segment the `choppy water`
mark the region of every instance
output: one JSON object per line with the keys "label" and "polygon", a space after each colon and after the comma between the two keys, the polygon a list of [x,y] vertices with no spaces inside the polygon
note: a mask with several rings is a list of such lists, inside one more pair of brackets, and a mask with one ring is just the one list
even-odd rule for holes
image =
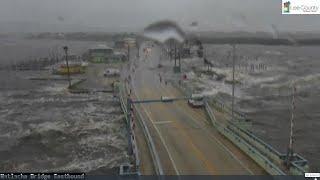
{"label": "choppy water", "polygon": [[[242,83],[236,86],[235,94],[236,98],[236,108],[247,113],[250,118],[253,119],[255,133],[260,137],[270,143],[282,152],[286,151],[289,140],[289,125],[291,114],[292,88],[292,82],[296,85],[297,89],[296,98],[296,109],[294,113],[294,150],[310,161],[312,171],[319,171],[320,163],[320,94],[320,46],[274,46],[252,45],[238,45],[236,49],[236,78]],[[225,75],[227,79],[232,80],[232,59],[228,52],[232,51],[229,45],[205,45],[206,57],[213,62],[215,66],[212,70]],[[220,97],[226,101],[231,103],[230,95],[232,91],[231,85],[208,76],[203,76],[196,86],[201,87],[204,93],[212,94]],[[193,64],[198,64],[199,67],[204,66],[202,61]]]}
{"label": "choppy water", "polygon": [[89,48],[102,43],[103,42],[87,41],[73,41],[67,40],[33,39],[25,39],[12,37],[6,37],[5,39],[3,36],[0,40],[0,64],[3,65],[13,64],[18,62],[31,60],[39,58],[58,56],[64,55],[63,47],[68,45],[69,49],[69,54],[73,54],[80,55]]}
{"label": "choppy water", "polygon": [[[11,171],[75,170],[92,171],[104,167],[111,168],[127,161],[125,133],[120,111],[114,105],[110,96],[101,94],[87,95],[71,95],[64,93],[65,82],[43,82],[25,80],[29,76],[33,76],[39,72],[14,72],[0,71],[0,169]],[[236,108],[246,113],[253,120],[255,133],[282,152],[286,151],[289,135],[289,124],[291,112],[291,98],[292,94],[291,83],[295,82],[297,86],[294,136],[294,150],[310,161],[312,171],[319,172],[320,162],[320,70],[320,60],[319,46],[280,46],[238,45],[237,50],[237,59],[236,78],[240,80],[242,84],[236,87]],[[67,43],[74,53],[79,53],[97,43],[78,41],[74,42],[54,40],[53,41],[37,40],[0,39],[0,64],[9,64],[13,61],[22,61],[32,57],[46,57],[50,50],[58,49]],[[205,48],[208,59],[214,62],[216,72],[224,74],[229,80],[231,76],[231,59],[228,53],[231,49],[228,45],[206,45]],[[209,76],[203,76],[197,85],[206,93],[221,96],[226,102],[230,102],[231,85],[214,79]],[[192,66],[203,67],[203,61],[195,60],[189,63],[183,62],[184,70],[191,71],[185,66]]]}
{"label": "choppy water", "polygon": [[[0,71],[0,170],[5,171],[80,171],[90,172],[101,168],[108,169],[118,166],[123,163],[128,162],[126,134],[122,114],[118,104],[112,100],[112,95],[102,93],[88,94],[72,94],[66,93],[65,88],[68,82],[60,81],[34,81],[28,80],[28,77],[38,75],[42,72],[30,71]],[[7,46],[0,43],[0,50],[1,54],[0,63],[7,63],[6,57],[12,57],[8,59],[22,60],[30,54],[41,57],[45,55],[45,50],[66,42],[60,41],[55,41],[48,45],[45,40],[21,40],[23,41],[14,40],[14,43],[10,44],[11,51],[7,51],[2,47]],[[77,53],[92,45],[85,42],[68,42],[70,47],[74,49]],[[31,52],[30,49],[36,49]],[[24,50],[23,46],[27,46]],[[11,48],[19,48],[14,50]],[[19,54],[21,49],[22,54]]]}

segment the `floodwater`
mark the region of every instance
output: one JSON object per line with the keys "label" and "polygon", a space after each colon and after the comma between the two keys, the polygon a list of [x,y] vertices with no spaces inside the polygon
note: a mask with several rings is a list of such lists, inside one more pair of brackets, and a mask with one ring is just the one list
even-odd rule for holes
{"label": "floodwater", "polygon": [[[69,95],[64,90],[68,83],[64,81],[30,81],[27,77],[33,77],[43,72],[31,71],[7,71],[1,70],[0,76],[0,169],[8,171],[46,171],[63,170],[91,172],[103,168],[112,168],[128,161],[125,127],[120,110],[110,95],[101,93]],[[292,92],[292,81],[296,84],[294,120],[294,151],[300,154],[309,161],[313,172],[319,172],[320,162],[320,71],[320,60],[319,46],[274,46],[252,45],[238,45],[236,49],[236,79],[242,83],[237,85],[235,90],[236,102],[236,109],[246,113],[253,120],[254,133],[272,145],[281,152],[286,152],[289,140],[289,124],[291,116]],[[78,54],[95,44],[101,44],[101,42],[50,40],[29,40],[4,38],[0,40],[0,65],[48,56],[55,53],[63,53],[60,48],[66,44],[69,46],[71,52]],[[204,93],[218,96],[226,102],[231,102],[231,85],[223,80],[231,80],[232,74],[231,59],[230,52],[232,48],[228,45],[205,45],[205,53],[208,59],[214,63],[213,71],[225,75],[225,79],[219,80],[214,77],[204,75],[191,81]],[[192,77],[191,66],[206,69],[202,61],[196,58],[182,60],[183,71],[189,73],[188,77]]]}
{"label": "floodwater", "polygon": [[[35,77],[44,71],[24,71],[0,70],[0,169],[3,171],[17,172],[22,171],[36,172],[55,171],[71,171],[94,172],[102,169],[104,173],[110,173],[110,169],[118,166],[129,161],[127,153],[127,146],[125,126],[120,108],[117,102],[113,101],[112,94],[101,93],[87,94],[70,94],[66,92],[67,81],[34,81],[27,79],[30,77]],[[9,64],[13,61],[19,62],[27,60],[31,57],[38,58],[49,56],[49,52],[61,48],[67,43],[71,51],[78,54],[95,44],[100,44],[101,42],[47,40],[1,39],[0,44],[0,64]]]}
{"label": "floodwater", "polygon": [[[253,129],[254,133],[275,147],[281,152],[285,153],[287,149],[289,141],[290,120],[292,111],[292,98],[295,93],[294,125],[294,151],[300,154],[308,160],[311,166],[311,171],[318,172],[320,165],[320,93],[320,46],[275,46],[253,45],[236,45],[236,68],[235,79],[240,82],[235,88],[236,103],[235,108],[246,113],[253,122]],[[205,52],[207,59],[214,63],[212,70],[225,76],[221,81],[210,75],[204,75],[192,81],[203,93],[214,95],[222,99],[227,103],[231,104],[231,98],[232,86],[224,80],[232,80],[232,48],[228,45],[205,45]],[[192,66],[197,66],[198,68],[207,69],[202,60],[193,59],[184,61],[185,71],[190,72]],[[292,84],[295,84],[296,91],[294,94]]]}

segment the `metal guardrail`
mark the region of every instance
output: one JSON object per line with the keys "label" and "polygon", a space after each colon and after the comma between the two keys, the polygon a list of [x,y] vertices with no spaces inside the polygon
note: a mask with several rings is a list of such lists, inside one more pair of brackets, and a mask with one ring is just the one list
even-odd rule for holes
{"label": "metal guardrail", "polygon": [[[240,148],[246,153],[250,153],[252,158],[259,158],[257,157],[252,157],[253,149],[259,152],[260,156],[259,161],[263,160],[265,162],[260,162],[259,166],[260,165],[267,166],[265,167],[271,169],[268,167],[270,163],[279,167],[283,166],[286,159],[286,155],[276,150],[271,146],[250,132],[251,122],[246,116],[246,115],[240,112],[234,111],[235,121],[236,122],[232,122],[227,118],[228,126],[223,128],[223,124],[215,120],[212,110],[208,103],[206,101],[206,111],[212,124],[224,135],[229,135],[228,139],[233,138],[237,139],[237,142],[231,141],[239,147],[239,145],[246,144],[247,149],[244,147]],[[306,172],[308,172],[309,167],[306,159],[297,154],[294,154],[293,159],[294,159],[291,163],[288,173],[292,175],[302,175]],[[226,105],[219,100],[218,99],[210,98],[210,103],[218,110],[231,116],[232,113],[231,108]],[[174,80],[172,83],[175,87],[179,89],[186,95],[192,94],[192,89],[182,83],[179,85]],[[222,131],[221,128],[225,129],[227,130]],[[273,170],[269,172],[276,172]],[[227,134],[224,132],[230,132]],[[282,171],[281,169],[278,173]]]}
{"label": "metal guardrail", "polygon": [[[192,92],[193,94],[193,89],[189,88],[191,87],[186,86],[184,82],[180,82],[182,83],[179,85],[176,83],[178,82],[172,81],[172,84],[177,88],[182,90],[186,96],[191,96]],[[213,99],[211,100],[216,102],[215,103],[219,104],[224,111],[230,115],[232,114],[232,112],[231,108],[227,106],[219,100],[217,99]],[[239,119],[248,119],[244,113],[236,111],[234,111],[234,116]]]}
{"label": "metal guardrail", "polygon": [[138,112],[139,117],[136,119],[138,119],[141,126],[143,130],[145,136],[147,140],[148,147],[151,153],[152,158],[154,167],[156,171],[157,175],[164,175],[164,174],[161,162],[160,163],[160,159],[156,149],[155,146],[154,142],[150,134],[149,130],[142,117],[142,116],[138,110],[135,111]]}
{"label": "metal guardrail", "polygon": [[210,104],[214,106],[215,109],[219,111],[228,115],[229,117],[228,121],[229,120],[231,120],[239,127],[248,131],[251,131],[252,127],[252,121],[243,113],[236,111],[234,111],[234,119],[232,120],[232,112],[231,108],[215,98],[210,98]]}
{"label": "metal guardrail", "polygon": [[[245,114],[237,111],[234,111],[234,116],[237,121],[237,124],[242,127],[246,129],[246,130],[250,130],[252,126],[252,124],[251,120],[247,118]],[[180,89],[184,95],[189,96],[193,93],[193,90],[188,86],[185,83],[181,82],[181,84],[179,84],[175,81],[171,81],[172,85],[178,89]],[[231,116],[232,114],[231,108],[230,108],[220,101],[213,98],[210,98],[210,102],[213,102],[217,109],[218,109]]]}
{"label": "metal guardrail", "polygon": [[[233,122],[229,120],[227,120],[229,127],[233,129],[233,131],[237,132],[241,138],[242,138],[257,149],[265,156],[267,157],[274,163],[278,166],[283,166],[286,159],[286,154],[281,153],[265,142],[259,138],[242,126]],[[299,175],[303,174],[308,171],[308,169],[307,160],[297,154],[294,154],[294,158],[295,160],[291,162],[291,166],[289,172],[294,175]],[[223,111],[228,108],[228,107],[224,105],[221,101],[213,99],[211,99],[211,101],[216,108],[224,108]]]}
{"label": "metal guardrail", "polygon": [[[255,161],[269,173],[273,175],[280,175],[285,172],[278,167],[283,167],[286,159],[286,154],[281,153],[265,142],[250,132],[238,126],[233,122],[227,119],[227,124],[223,127],[230,131],[228,139],[234,138],[238,140],[237,142],[232,141],[241,149]],[[302,175],[309,170],[308,169],[307,161],[299,155],[294,154],[294,158],[295,160],[291,162],[291,165],[288,173],[292,175]],[[206,111],[214,126],[218,129],[224,125],[215,120],[211,108],[206,101]],[[241,148],[242,144],[246,144],[247,148]],[[227,135],[222,131],[220,130],[223,135]],[[252,153],[256,154],[254,157]]]}
{"label": "metal guardrail", "polygon": [[[213,125],[217,130],[231,141],[250,157],[271,175],[285,175],[286,173],[279,167],[283,167],[285,161],[286,155],[276,150],[271,146],[253,134],[245,128],[237,123],[231,121],[227,119],[226,123],[222,123],[217,121],[211,108],[207,101],[205,104],[205,109]],[[162,175],[163,171],[161,165],[158,154],[155,148],[152,138],[140,112],[134,107],[138,114],[137,118],[142,128],[147,141],[148,146],[152,156],[153,163],[158,175]],[[297,154],[293,155],[294,160],[290,162],[290,167],[287,173],[293,175],[302,175],[309,170],[308,164],[306,159]],[[211,99],[210,103],[213,103],[214,107],[228,113],[228,107],[218,100]],[[247,119],[243,113],[235,113],[237,119],[242,121]],[[190,89],[183,89],[179,86],[180,89],[185,90],[189,90],[189,94],[183,91],[185,94],[190,95]],[[122,97],[122,106],[126,108],[125,102]]]}
{"label": "metal guardrail", "polygon": [[[135,162],[135,167],[138,174],[140,174],[140,159],[138,151],[137,146],[136,140],[132,125],[131,126],[129,130],[128,128],[130,139],[129,147],[130,145],[134,156]],[[122,110],[125,115],[125,120],[127,125],[131,124],[128,122],[131,120],[129,120],[127,115],[128,113],[127,107],[124,99],[123,92],[123,87],[122,89],[121,84],[119,84],[118,87],[119,95],[120,105]]]}
{"label": "metal guardrail", "polygon": [[[212,98],[211,101],[212,102],[220,108],[221,108],[221,110],[229,115],[232,115],[232,109],[228,106],[223,103],[219,100],[215,98]],[[244,120],[248,119],[245,114],[237,111],[234,111],[234,114],[235,118]]]}
{"label": "metal guardrail", "polygon": [[[163,169],[160,160],[158,153],[156,149],[155,144],[152,138],[148,128],[144,120],[143,121],[143,117],[140,112],[134,104],[133,108],[136,113],[135,112],[135,116],[139,123],[142,128],[143,133],[147,141],[146,140],[148,147],[149,151],[150,151],[154,167],[157,175],[164,175]],[[120,96],[119,97],[121,105],[121,109],[122,108],[124,113],[127,114],[127,107],[126,102],[124,98],[126,95],[125,91],[124,90],[128,91],[124,86],[123,84],[120,84],[119,87]],[[136,165],[138,162],[140,167],[140,159],[139,159],[137,146],[135,146],[136,154]],[[127,118],[125,122],[129,123]]]}
{"label": "metal guardrail", "polygon": [[205,102],[205,109],[212,123],[219,132],[226,137],[236,145],[244,152],[269,173],[269,174],[274,175],[285,175],[285,173],[267,158],[260,153],[256,148],[252,146],[241,138],[237,133],[231,129],[228,128],[225,124],[221,123],[216,120],[211,108],[207,102]]}

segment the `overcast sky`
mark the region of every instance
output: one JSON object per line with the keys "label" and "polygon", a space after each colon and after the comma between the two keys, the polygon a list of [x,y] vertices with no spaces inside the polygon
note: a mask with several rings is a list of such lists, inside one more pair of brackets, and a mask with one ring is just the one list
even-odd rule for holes
{"label": "overcast sky", "polygon": [[[175,21],[185,29],[190,30],[202,30],[225,31],[241,30],[248,31],[272,31],[272,23],[279,31],[320,31],[320,15],[281,15],[281,0],[0,0],[0,27],[2,22],[26,22],[37,23],[45,26],[49,24],[59,27],[73,26],[76,27],[98,27],[108,31],[137,31],[157,20],[170,19]],[[199,25],[197,28],[188,26],[194,21],[198,21]]]}

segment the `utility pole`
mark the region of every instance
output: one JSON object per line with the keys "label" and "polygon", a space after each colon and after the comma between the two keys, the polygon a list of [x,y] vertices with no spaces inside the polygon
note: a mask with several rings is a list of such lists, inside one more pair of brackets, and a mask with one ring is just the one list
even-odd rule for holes
{"label": "utility pole", "polygon": [[175,59],[174,67],[176,67],[176,58],[177,56],[176,55],[177,51],[176,46],[176,42],[174,45],[174,61]]}
{"label": "utility pole", "polygon": [[232,56],[233,61],[233,65],[232,80],[232,121],[234,121],[234,98],[235,82],[235,44],[232,45],[233,49],[233,58]]}
{"label": "utility pole", "polygon": [[181,50],[180,48],[178,53],[179,61],[179,73],[181,70]]}
{"label": "utility pole", "polygon": [[127,49],[128,47],[127,52],[128,50],[127,54],[128,52],[128,63],[130,60],[130,46],[128,42],[127,45]]}
{"label": "utility pole", "polygon": [[287,153],[287,167],[289,168],[291,160],[292,160],[293,154],[293,126],[294,112],[296,107],[295,106],[295,97],[296,91],[296,87],[293,83],[293,89],[292,100],[292,104],[290,124],[290,130],[289,145]]}
{"label": "utility pole", "polygon": [[170,62],[172,59],[172,38],[169,43],[169,52]]}
{"label": "utility pole", "polygon": [[65,52],[65,56],[67,68],[67,72],[69,85],[68,88],[72,87],[71,86],[70,73],[68,59],[68,46],[64,46],[63,48]]}
{"label": "utility pole", "polygon": [[139,53],[140,49],[140,42],[138,43],[137,41],[136,45],[137,49],[137,58],[141,57],[140,56],[140,51]]}

